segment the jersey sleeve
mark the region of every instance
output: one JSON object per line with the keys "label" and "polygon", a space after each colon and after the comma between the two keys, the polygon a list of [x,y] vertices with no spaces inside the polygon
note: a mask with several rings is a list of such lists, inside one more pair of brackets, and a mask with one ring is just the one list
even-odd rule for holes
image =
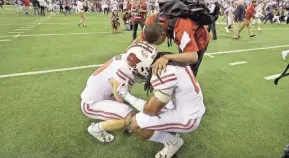
{"label": "jersey sleeve", "polygon": [[129,80],[129,83],[132,87],[134,83],[134,76],[130,70],[128,69],[130,68],[119,68],[116,72],[113,79],[119,83],[119,84],[123,84],[126,83],[127,80]]}
{"label": "jersey sleeve", "polygon": [[182,51],[183,52],[197,52],[199,51],[195,38],[194,39],[195,31],[198,26],[193,23],[190,19],[179,19],[176,24],[174,30],[175,31],[174,34],[175,42],[176,40],[178,44],[179,42],[179,47]]}
{"label": "jersey sleeve", "polygon": [[177,84],[177,75],[176,77],[175,73],[169,72],[165,72],[167,73],[162,73],[162,75],[158,77],[154,75],[152,76],[151,81],[150,80],[152,86],[154,89],[154,91],[158,91],[167,95],[171,96],[173,93]]}

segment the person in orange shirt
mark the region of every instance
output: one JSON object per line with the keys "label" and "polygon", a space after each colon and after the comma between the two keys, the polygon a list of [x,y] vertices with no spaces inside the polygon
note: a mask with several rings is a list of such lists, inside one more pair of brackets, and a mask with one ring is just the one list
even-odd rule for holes
{"label": "person in orange shirt", "polygon": [[127,7],[126,5],[127,9],[128,10],[130,11],[132,7],[132,5],[130,1],[127,1]]}
{"label": "person in orange shirt", "polygon": [[251,19],[254,18],[255,14],[255,8],[257,5],[257,4],[256,0],[253,0],[251,4],[252,5],[249,5],[246,11],[245,18],[243,22],[242,26],[239,31],[239,34],[246,26],[248,30],[248,32],[250,37],[254,37],[257,35],[253,35],[252,32],[251,23]]}
{"label": "person in orange shirt", "polygon": [[25,15],[29,15],[29,14],[30,0],[24,0],[25,11]]}
{"label": "person in orange shirt", "polygon": [[204,26],[200,26],[195,22],[189,19],[178,18],[174,26],[174,30],[171,35],[168,30],[168,20],[164,19],[165,18],[160,18],[160,22],[155,22],[158,16],[158,12],[147,19],[144,30],[139,38],[134,41],[146,41],[151,44],[160,45],[164,42],[166,38],[170,38],[174,40],[174,43],[178,45],[179,51],[180,54],[173,54],[165,55],[156,61],[153,68],[153,74],[161,73],[161,71],[166,69],[166,64],[170,61],[178,62],[184,64],[189,64],[196,77],[199,70],[198,69],[202,61],[203,56],[207,49],[208,44],[210,39],[210,36],[207,30]]}
{"label": "person in orange shirt", "polygon": [[133,3],[131,9],[132,17],[131,21],[132,19],[133,33],[133,39],[134,41],[137,37],[137,33],[138,27],[139,24],[141,27],[141,29],[143,29],[148,11],[147,5],[147,1],[145,0],[133,0]]}

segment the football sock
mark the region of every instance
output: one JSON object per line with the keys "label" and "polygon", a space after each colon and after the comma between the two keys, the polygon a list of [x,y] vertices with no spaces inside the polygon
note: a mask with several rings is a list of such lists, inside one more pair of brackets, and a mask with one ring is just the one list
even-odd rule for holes
{"label": "football sock", "polygon": [[165,141],[166,144],[170,144],[175,145],[177,142],[178,144],[178,137],[176,135],[170,134],[168,132],[168,134]]}
{"label": "football sock", "polygon": [[154,133],[150,139],[149,139],[150,141],[157,142],[165,144],[176,144],[178,139],[177,136],[166,132],[154,131]]}
{"label": "football sock", "polygon": [[162,143],[164,144],[167,136],[169,133],[165,132],[155,131],[154,132],[151,138],[149,138],[150,141]]}
{"label": "football sock", "polygon": [[95,132],[99,132],[104,131],[101,126],[101,123],[97,123],[97,125],[96,123],[94,127],[93,125],[93,131]]}

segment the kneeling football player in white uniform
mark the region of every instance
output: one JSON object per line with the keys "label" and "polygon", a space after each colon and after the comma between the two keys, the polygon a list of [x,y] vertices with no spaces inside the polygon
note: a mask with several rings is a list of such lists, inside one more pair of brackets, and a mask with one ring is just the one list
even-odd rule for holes
{"label": "kneeling football player in white uniform", "polygon": [[[114,136],[108,133],[107,131],[113,131],[121,129],[129,125],[130,123],[131,117],[134,113],[132,108],[125,104],[123,99],[117,93],[117,89],[119,85],[125,83],[128,79],[130,87],[132,86],[137,78],[133,73],[132,69],[128,66],[130,62],[134,58],[133,54],[131,55],[123,54],[115,57],[110,60],[92,74],[88,79],[86,87],[82,93],[81,96],[82,101],[81,106],[82,111],[87,117],[99,120],[105,120],[96,124],[92,123],[88,128],[88,132],[100,141],[103,142],[110,142],[114,140]],[[149,49],[153,51],[156,51],[154,47],[151,46],[146,43],[142,42],[143,46],[133,45],[130,47],[144,53]]]}
{"label": "kneeling football player in white uniform", "polygon": [[145,89],[153,93],[153,96],[147,101],[137,98],[130,93],[128,82],[119,86],[118,90],[118,94],[139,111],[139,113],[132,117],[131,123],[132,131],[138,135],[151,141],[162,143],[164,144],[164,148],[156,154],[155,158],[171,158],[179,149],[183,144],[183,139],[176,135],[170,133],[168,132],[183,133],[190,133],[198,127],[202,117],[205,112],[205,106],[203,101],[203,97],[201,89],[190,67],[186,65],[181,65],[177,63],[169,63],[165,71],[161,75],[155,76],[151,74],[151,65],[159,58],[168,53],[158,53],[157,56],[148,54],[147,58],[141,54],[135,53],[138,62],[135,68],[139,74],[143,76],[147,80],[145,84]]}

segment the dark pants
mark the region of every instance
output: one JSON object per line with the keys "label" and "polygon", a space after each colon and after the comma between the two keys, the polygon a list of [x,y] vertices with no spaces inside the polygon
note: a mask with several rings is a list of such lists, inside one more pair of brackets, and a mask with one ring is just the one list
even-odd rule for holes
{"label": "dark pants", "polygon": [[39,15],[39,11],[38,7],[34,7],[34,15],[37,16]]}
{"label": "dark pants", "polygon": [[39,7],[41,8],[41,16],[45,16],[45,7],[43,6]]}
{"label": "dark pants", "polygon": [[72,14],[70,12],[70,8],[69,7],[65,7],[65,16]]}
{"label": "dark pants", "polygon": [[199,67],[200,67],[202,60],[204,55],[207,50],[208,44],[204,49],[196,53],[198,53],[198,59],[197,63],[190,65],[191,68],[196,78],[197,76]]}
{"label": "dark pants", "polygon": [[264,25],[265,24],[270,20],[271,24],[273,24],[273,21],[274,15],[270,14],[268,14],[265,19]]}
{"label": "dark pants", "polygon": [[212,29],[213,36],[213,39],[217,39],[216,25],[216,21],[217,21],[219,16],[215,16],[214,19],[215,17],[215,21],[211,24],[208,26],[208,31],[209,33]]}
{"label": "dark pants", "polygon": [[217,38],[216,27],[216,22],[214,22],[208,26],[208,32],[212,32],[210,31],[212,30],[214,40],[215,39]]}
{"label": "dark pants", "polygon": [[108,15],[109,13],[109,9],[108,8],[104,8],[103,12],[105,12],[103,13]]}
{"label": "dark pants", "polygon": [[285,16],[284,15],[280,17],[280,21],[283,22],[285,22]]}
{"label": "dark pants", "polygon": [[287,17],[287,22],[285,23],[289,24],[289,17]]}
{"label": "dark pants", "polygon": [[141,22],[133,22],[132,25],[133,29],[132,27],[133,31],[133,39],[134,41],[137,37],[138,24],[139,25],[140,25],[143,31],[143,28],[145,24],[145,22],[143,21]]}
{"label": "dark pants", "polygon": [[60,7],[60,13],[64,13],[63,8],[64,7]]}

